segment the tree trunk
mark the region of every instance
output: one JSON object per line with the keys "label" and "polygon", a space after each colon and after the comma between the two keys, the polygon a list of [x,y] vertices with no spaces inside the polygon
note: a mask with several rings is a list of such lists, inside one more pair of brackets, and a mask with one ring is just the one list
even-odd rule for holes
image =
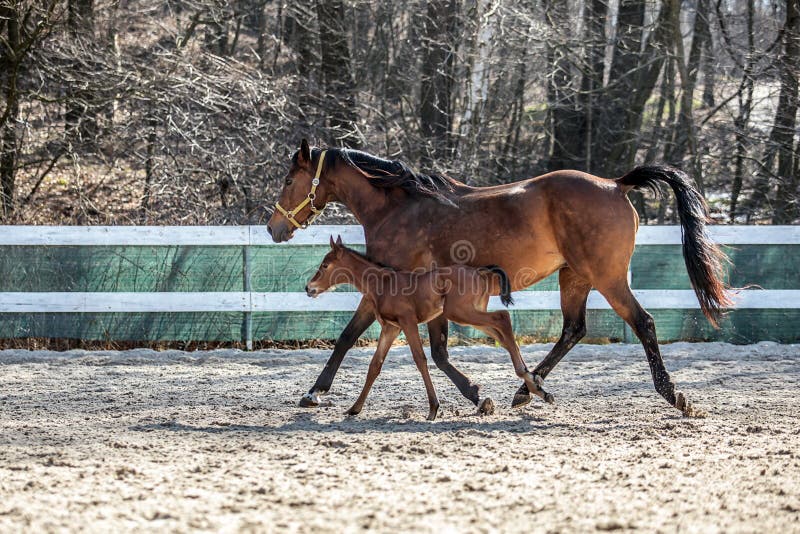
{"label": "tree trunk", "polygon": [[357,116],[355,105],[355,89],[351,71],[351,60],[347,27],[342,0],[318,0],[316,4],[319,25],[322,63],[321,70],[325,92],[323,99],[323,108],[328,114],[328,126],[337,144],[357,148],[361,143],[356,124]]}
{"label": "tree trunk", "polygon": [[580,103],[584,118],[583,132],[584,146],[584,160],[583,168],[589,172],[594,172],[594,162],[592,158],[592,150],[595,109],[599,93],[603,86],[604,65],[606,45],[605,29],[607,13],[607,3],[603,0],[586,0],[584,15],[585,44],[585,56],[586,66],[581,83]]}
{"label": "tree trunk", "polygon": [[316,39],[314,30],[311,25],[313,20],[306,11],[296,4],[290,4],[285,7],[284,16],[283,40],[294,53],[295,59],[295,70],[301,78],[308,78],[312,69],[316,68],[316,64],[314,51]]}
{"label": "tree trunk", "polygon": [[680,2],[673,2],[671,6],[671,22],[670,26],[673,32],[673,44],[675,52],[675,62],[677,66],[681,82],[681,93],[680,110],[677,122],[673,127],[672,142],[665,154],[665,161],[679,167],[684,167],[683,161],[687,151],[691,156],[689,167],[701,194],[705,192],[693,114],[694,93],[704,41],[708,35],[707,15],[708,9],[708,0],[698,0],[693,30],[693,36],[688,59],[685,53],[683,37],[680,28]]}
{"label": "tree trunk", "polygon": [[703,73],[703,80],[704,88],[702,96],[703,107],[711,108],[715,107],[715,80],[714,45],[711,35],[709,23],[707,22],[705,26],[707,31],[709,32],[704,41],[704,45],[701,64],[701,69]]}
{"label": "tree trunk", "polygon": [[15,180],[17,161],[17,122],[19,115],[19,93],[17,83],[17,78],[19,67],[19,58],[15,57],[20,45],[20,14],[17,8],[4,5],[0,7],[0,18],[4,19],[7,33],[5,43],[11,53],[4,57],[3,68],[0,74],[3,85],[2,90],[5,100],[4,119],[0,124],[0,216],[4,221],[13,214],[15,206]]}
{"label": "tree trunk", "polygon": [[420,129],[427,146],[423,149],[422,160],[428,163],[447,156],[450,148],[450,135],[452,124],[452,112],[451,101],[454,84],[453,73],[456,35],[455,36],[458,13],[458,3],[454,0],[429,0],[427,4],[426,16],[423,20],[422,37],[423,52],[420,87]]}
{"label": "tree trunk", "polygon": [[67,24],[75,56],[73,63],[72,74],[78,82],[68,85],[64,119],[68,143],[79,146],[91,145],[98,135],[97,117],[97,99],[91,88],[93,81],[93,70],[91,66],[95,58],[94,0],[69,0]]}
{"label": "tree trunk", "polygon": [[737,213],[739,196],[742,188],[748,137],[746,130],[751,112],[754,88],[753,77],[753,70],[756,62],[753,25],[754,19],[754,0],[747,0],[747,36],[748,46],[745,66],[737,94],[738,104],[738,115],[734,118],[735,138],[735,151],[734,174],[730,200],[729,213],[730,222],[734,224]]}
{"label": "tree trunk", "polygon": [[[798,39],[800,35],[800,0],[787,0],[787,13],[783,31],[783,52],[779,63],[780,73],[780,95],[773,126],[763,155],[760,169],[757,176],[753,194],[749,203],[748,218],[768,200],[771,192],[777,187],[772,222],[776,224],[784,223],[793,219],[796,212],[796,197],[797,181],[793,171],[794,148],[793,144],[798,104],[798,80],[796,71],[800,54]],[[774,164],[777,156],[778,163],[777,174],[774,174]]]}
{"label": "tree trunk", "polygon": [[773,130],[776,134],[774,138],[778,148],[778,180],[774,215],[772,220],[773,224],[790,224],[798,215],[798,178],[795,173],[794,135],[796,126],[796,118],[798,107],[798,67],[800,67],[800,0],[787,0],[787,17],[784,36],[785,46],[781,72],[781,92]]}
{"label": "tree trunk", "polygon": [[468,145],[468,154],[463,160],[472,160],[470,156],[481,143],[477,137],[483,118],[483,114],[489,92],[490,72],[490,62],[496,23],[495,13],[499,7],[490,0],[476,0],[472,8],[474,13],[473,18],[476,30],[472,46],[469,82],[465,92],[464,112],[460,124],[460,136]]}
{"label": "tree trunk", "polygon": [[645,0],[620,0],[618,9],[614,50],[609,75],[609,86],[605,92],[602,104],[598,106],[596,119],[593,123],[593,136],[592,155],[593,169],[604,175],[610,176],[618,174],[618,165],[609,160],[611,153],[618,144],[628,141],[627,125],[632,119],[628,117],[630,96],[635,91],[637,71],[639,67],[645,10]]}
{"label": "tree trunk", "polygon": [[673,4],[673,19],[672,26],[674,33],[674,42],[681,81],[681,104],[678,122],[674,130],[674,142],[665,160],[680,167],[688,150],[693,157],[693,165],[696,178],[699,171],[697,163],[698,157],[696,135],[693,115],[694,91],[699,70],[702,51],[709,34],[707,18],[708,10],[708,0],[698,0],[694,23],[692,43],[687,61],[684,53],[683,38],[680,30],[679,11],[679,5]]}
{"label": "tree trunk", "polygon": [[520,170],[517,164],[518,158],[514,157],[518,150],[522,126],[525,103],[525,86],[527,79],[527,57],[524,51],[517,66],[516,71],[513,95],[513,103],[511,115],[511,120],[502,147],[500,157],[498,158],[495,173],[498,175],[516,175]]}
{"label": "tree trunk", "polygon": [[148,134],[146,138],[145,178],[140,209],[141,211],[142,222],[146,222],[150,206],[152,187],[155,171],[155,148],[157,137],[157,131],[158,121],[152,115],[147,118],[145,122],[148,129]]}
{"label": "tree trunk", "polygon": [[547,43],[547,61],[552,74],[548,78],[548,108],[552,148],[548,165],[549,171],[570,168],[583,168],[585,151],[583,145],[585,137],[581,135],[582,121],[576,106],[577,96],[573,83],[570,60],[567,55],[570,48],[569,37],[569,18],[566,1],[561,0],[548,0],[545,4],[545,19],[551,30]]}
{"label": "tree trunk", "polygon": [[206,16],[208,20],[206,24],[205,39],[205,44],[206,50],[212,54],[220,56],[225,56],[229,54],[228,41],[228,29],[230,16],[229,7],[224,0],[214,0]]}
{"label": "tree trunk", "polygon": [[593,123],[593,167],[606,176],[617,176],[629,169],[633,164],[638,146],[640,129],[645,105],[655,87],[667,55],[667,45],[672,39],[671,16],[672,4],[680,0],[664,0],[652,30],[646,42],[642,45],[645,0],[620,0],[616,45],[610,71],[609,82],[602,99],[603,104],[597,108],[603,112]]}

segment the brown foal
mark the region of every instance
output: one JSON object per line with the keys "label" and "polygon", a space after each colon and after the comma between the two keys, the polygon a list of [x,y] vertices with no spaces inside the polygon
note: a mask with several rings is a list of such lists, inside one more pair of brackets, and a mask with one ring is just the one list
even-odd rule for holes
{"label": "brown foal", "polygon": [[331,250],[324,258],[319,268],[306,287],[307,295],[314,297],[339,284],[351,284],[357,288],[381,325],[381,331],[377,349],[371,361],[363,389],[357,400],[347,413],[351,415],[359,414],[392,344],[402,330],[405,335],[415,363],[423,378],[430,408],[427,420],[434,420],[438,412],[439,402],[429,374],[425,355],[417,326],[441,316],[458,324],[472,326],[491,336],[509,352],[517,375],[524,380],[531,392],[552,403],[554,398],[545,392],[526,366],[514,337],[509,313],[504,310],[489,312],[487,308],[491,294],[499,294],[505,306],[513,302],[510,295],[511,286],[505,271],[495,266],[480,268],[458,265],[422,272],[399,271],[376,264],[363,255],[344,246],[340,236],[335,242],[331,236]]}

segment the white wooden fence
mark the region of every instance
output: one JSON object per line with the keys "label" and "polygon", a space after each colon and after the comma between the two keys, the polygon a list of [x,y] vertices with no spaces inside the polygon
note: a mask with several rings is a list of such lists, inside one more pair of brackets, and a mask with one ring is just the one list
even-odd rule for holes
{"label": "white wooden fence", "polygon": [[[0,313],[117,312],[210,312],[233,311],[241,312],[340,311],[354,310],[361,296],[354,293],[328,293],[312,300],[301,292],[265,292],[241,291],[237,292],[0,292]],[[276,246],[263,226],[196,226],[174,227],[134,226],[5,226],[0,233],[0,247],[17,245],[46,246]],[[733,246],[747,244],[800,244],[800,226],[711,226],[708,231],[716,242]],[[763,290],[752,289],[739,292],[735,297],[735,308],[768,308],[777,309],[800,308],[800,289]],[[358,226],[334,226],[318,225],[297,232],[292,240],[278,246],[326,245],[331,235],[341,235],[346,244],[364,244],[363,229]],[[697,309],[699,305],[692,290],[639,289],[633,291],[644,307],[650,309]],[[514,293],[515,305],[512,310],[560,310],[558,291],[527,291]],[[681,229],[676,226],[645,226],[640,228],[637,237],[637,245],[681,244]],[[588,300],[588,309],[609,309],[609,304],[594,290]],[[490,306],[500,308],[499,299],[493,297]]]}

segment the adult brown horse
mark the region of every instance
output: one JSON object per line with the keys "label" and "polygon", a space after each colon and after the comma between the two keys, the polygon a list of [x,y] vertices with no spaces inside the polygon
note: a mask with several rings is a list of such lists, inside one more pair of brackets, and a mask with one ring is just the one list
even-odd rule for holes
{"label": "adult brown horse", "polygon": [[[659,192],[661,182],[670,186],[676,196],[683,237],[683,254],[690,279],[704,314],[715,326],[723,308],[731,304],[720,276],[723,254],[706,235],[707,210],[704,200],[681,170],[666,166],[638,167],[619,179],[607,179],[576,171],[556,171],[539,177],[498,186],[474,188],[442,175],[416,173],[402,162],[382,159],[356,150],[311,148],[305,140],[293,157],[277,207],[267,226],[275,243],[290,240],[295,230],[309,221],[330,202],[339,202],[348,207],[364,228],[367,254],[374,261],[402,270],[431,269],[461,262],[474,266],[497,265],[511,277],[513,290],[526,288],[558,270],[563,318],[562,335],[533,373],[542,381],[562,358],[585,334],[586,300],[591,288],[595,287],[630,326],[643,344],[656,390],[675,408],[691,415],[693,409],[683,393],[677,392],[660,355],[653,318],[637,302],[626,279],[638,227],[638,215],[626,196],[631,190],[644,188]],[[301,406],[318,406],[320,394],[327,393],[346,352],[376,318],[363,301],[335,345],[334,351],[312,389],[301,399]],[[464,396],[480,407],[479,388],[448,361],[446,319],[438,319],[428,323],[432,357],[437,366],[451,379]],[[516,392],[512,406],[521,406],[531,400],[525,384]]]}

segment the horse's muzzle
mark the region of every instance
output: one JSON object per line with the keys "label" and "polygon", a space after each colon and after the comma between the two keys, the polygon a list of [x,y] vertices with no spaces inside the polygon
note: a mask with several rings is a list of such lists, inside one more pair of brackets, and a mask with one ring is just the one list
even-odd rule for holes
{"label": "horse's muzzle", "polygon": [[285,225],[279,224],[274,228],[268,224],[267,226],[267,230],[270,235],[275,243],[281,243],[290,240],[293,234],[292,230]]}

